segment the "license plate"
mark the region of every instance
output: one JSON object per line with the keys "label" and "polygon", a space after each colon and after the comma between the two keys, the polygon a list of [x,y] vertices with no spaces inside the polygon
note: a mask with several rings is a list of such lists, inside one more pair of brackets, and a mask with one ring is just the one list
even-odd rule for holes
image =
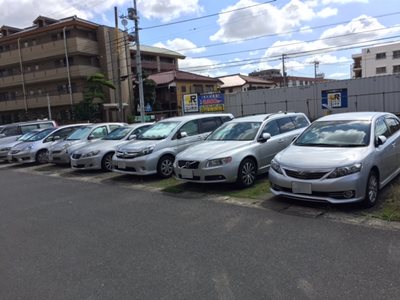
{"label": "license plate", "polygon": [[312,192],[311,185],[310,183],[292,182],[292,192],[296,194],[311,194]]}
{"label": "license plate", "polygon": [[189,179],[193,179],[193,171],[189,169],[181,169],[181,172],[182,178]]}
{"label": "license plate", "polygon": [[117,167],[118,165],[118,169],[125,169],[126,167],[126,163],[124,162],[118,162]]}

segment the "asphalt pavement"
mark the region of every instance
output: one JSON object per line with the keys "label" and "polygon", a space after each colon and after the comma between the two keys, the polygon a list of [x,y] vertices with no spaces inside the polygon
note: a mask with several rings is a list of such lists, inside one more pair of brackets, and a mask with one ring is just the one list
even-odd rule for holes
{"label": "asphalt pavement", "polygon": [[400,297],[400,231],[341,223],[324,218],[309,218],[284,214],[271,210],[250,208],[141,190],[134,190],[110,183],[100,184],[19,172],[8,169],[0,169],[0,299],[289,299],[395,299]]}

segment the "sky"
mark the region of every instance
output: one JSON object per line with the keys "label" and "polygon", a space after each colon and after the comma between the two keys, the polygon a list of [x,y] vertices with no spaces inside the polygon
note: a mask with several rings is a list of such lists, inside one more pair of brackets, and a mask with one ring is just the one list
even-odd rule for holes
{"label": "sky", "polygon": [[[282,54],[284,54],[287,75],[294,76],[315,77],[315,62],[318,62],[317,73],[323,73],[328,79],[346,79],[351,77],[352,54],[361,53],[362,48],[400,40],[400,0],[272,0],[268,1],[240,0],[137,0],[139,20],[141,44],[167,48],[178,52],[186,56],[186,60],[180,60],[179,66],[182,70],[214,77],[240,73],[245,74],[258,70],[273,68],[282,69]],[[127,15],[127,8],[133,7],[133,1],[119,0],[99,1],[95,0],[0,0],[0,24],[23,28],[32,25],[32,21],[39,15],[55,18],[61,18],[74,15],[103,25],[114,26],[114,6],[118,8],[118,15]],[[129,32],[133,30],[133,21],[128,21],[126,28]],[[120,28],[124,28],[120,21]]]}

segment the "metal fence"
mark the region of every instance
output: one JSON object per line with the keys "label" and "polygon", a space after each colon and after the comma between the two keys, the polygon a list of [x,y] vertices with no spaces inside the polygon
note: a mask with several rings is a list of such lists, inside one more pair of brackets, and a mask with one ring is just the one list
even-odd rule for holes
{"label": "metal fence", "polygon": [[270,89],[256,90],[231,94],[225,94],[225,112],[233,113],[235,117],[251,115],[261,113],[267,113],[281,111],[294,111],[303,112],[308,115],[310,119],[315,119],[327,114],[327,110],[322,107],[322,91],[347,89],[347,107],[339,108],[333,108],[332,113],[359,111],[385,111],[400,114],[400,75],[387,75],[385,76],[335,81],[307,86],[279,88],[275,89]]}

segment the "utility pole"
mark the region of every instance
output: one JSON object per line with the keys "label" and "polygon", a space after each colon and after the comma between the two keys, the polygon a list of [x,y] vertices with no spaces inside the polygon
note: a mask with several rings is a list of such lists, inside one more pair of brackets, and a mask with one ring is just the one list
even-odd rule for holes
{"label": "utility pole", "polygon": [[49,93],[47,93],[47,98],[48,112],[48,116],[49,120],[52,120],[51,107]]}
{"label": "utility pole", "polygon": [[286,87],[286,75],[285,64],[285,60],[286,54],[282,54],[282,64],[283,80],[283,86]]}
{"label": "utility pole", "polygon": [[314,78],[317,78],[317,70],[319,65],[319,61],[318,60],[314,60],[313,65],[314,63]]}
{"label": "utility pole", "polygon": [[141,59],[140,45],[139,32],[139,16],[138,16],[136,0],[133,0],[134,9],[128,9],[128,17],[129,19],[134,20],[135,27],[135,31],[136,53],[136,60],[137,76],[139,87],[139,100],[140,110],[141,122],[145,122],[145,112],[143,82],[142,70]]}
{"label": "utility pole", "polygon": [[118,16],[117,7],[114,7],[115,21],[115,38],[116,48],[117,56],[116,54],[117,62],[117,85],[118,93],[117,91],[118,103],[118,120],[119,122],[123,122],[123,110],[122,99],[121,84],[120,57],[120,49],[119,44],[120,42],[119,37],[118,20]]}

